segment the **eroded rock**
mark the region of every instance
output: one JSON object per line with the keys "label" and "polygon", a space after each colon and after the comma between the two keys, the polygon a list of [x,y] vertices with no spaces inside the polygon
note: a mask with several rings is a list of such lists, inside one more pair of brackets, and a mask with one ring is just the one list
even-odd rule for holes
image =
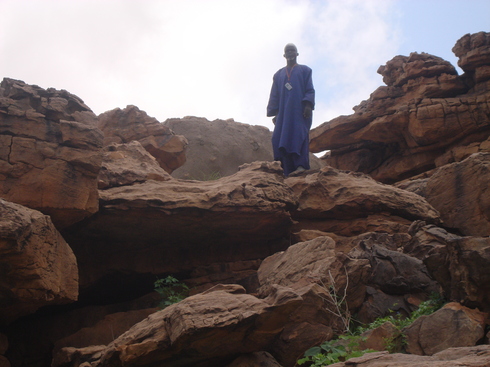
{"label": "eroded rock", "polygon": [[95,213],[98,209],[97,177],[101,163],[102,132],[95,127],[97,118],[81,99],[64,90],[60,91],[50,87],[46,90],[34,85],[30,85],[18,80],[4,78],[0,85],[0,197],[40,211],[51,216],[54,224],[59,228],[63,228],[79,221]]}

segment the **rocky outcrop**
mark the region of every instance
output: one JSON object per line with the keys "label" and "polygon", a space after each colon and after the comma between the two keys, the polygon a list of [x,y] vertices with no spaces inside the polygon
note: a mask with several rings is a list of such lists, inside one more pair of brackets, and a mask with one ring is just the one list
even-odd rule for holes
{"label": "rocky outcrop", "polygon": [[55,228],[49,217],[37,211],[0,199],[0,266],[2,276],[0,278],[0,326],[10,323],[22,316],[28,315],[34,312],[42,306],[69,303],[77,300],[78,294],[78,272],[76,259],[71,249]]}
{"label": "rocky outcrop", "polygon": [[167,365],[191,365],[208,366],[225,365],[240,354],[263,350],[272,342],[290,313],[298,307],[301,298],[289,289],[277,287],[275,292],[265,299],[259,299],[251,295],[245,294],[245,290],[238,286],[218,287],[188,298],[159,312],[154,313],[115,340],[99,353],[99,361],[91,364],[97,366],[150,365],[154,364]]}
{"label": "rocky outcrop", "polygon": [[387,86],[379,87],[368,100],[355,107],[352,115],[338,117],[319,126],[311,131],[310,149],[314,152],[331,150],[325,161],[333,167],[367,173],[380,182],[393,183],[445,164],[463,159],[473,152],[488,151],[490,145],[485,141],[490,134],[490,74],[488,70],[490,62],[490,43],[488,33],[468,34],[458,41],[453,49],[460,58],[460,65],[466,73],[459,77],[453,66],[443,59],[427,54],[412,53],[409,57],[398,55],[378,70]]}
{"label": "rocky outcrop", "polygon": [[[236,122],[232,119],[208,121],[206,118],[190,117],[179,119],[175,118],[166,120],[163,124],[176,133],[185,136],[189,143],[186,152],[187,162],[171,175],[176,178],[200,180],[209,180],[227,176],[236,173],[242,164],[258,161],[273,161],[273,154],[271,142],[272,132],[264,126],[254,126]],[[319,169],[325,164],[310,152],[310,165],[312,169]]]}
{"label": "rocky outcrop", "polygon": [[381,231],[391,233],[405,232],[413,220],[420,219],[430,222],[436,223],[440,221],[438,212],[419,196],[392,186],[382,184],[363,174],[354,172],[345,172],[327,166],[319,171],[305,176],[289,177],[286,181],[292,188],[299,202],[299,206],[293,213],[293,217],[297,222],[293,231],[306,229],[337,233],[337,235],[352,236],[362,233],[374,231]]}
{"label": "rocky outcrop", "polygon": [[117,273],[138,275],[188,272],[200,266],[238,261],[261,259],[287,247],[289,240],[289,229],[292,223],[289,211],[296,206],[296,200],[291,190],[284,182],[279,162],[258,162],[242,166],[236,174],[218,180],[205,182],[177,180],[161,181],[149,180],[145,182],[100,190],[100,211],[95,215],[63,232],[75,253],[79,263],[81,288],[87,287]]}
{"label": "rocky outcrop", "polygon": [[63,228],[95,213],[98,209],[97,175],[99,171],[101,162],[102,133],[96,127],[96,117],[80,98],[63,90],[59,91],[52,88],[45,90],[37,86],[28,85],[22,81],[4,78],[0,85],[0,196],[6,200],[24,205],[50,215],[57,228]]}
{"label": "rocky outcrop", "polygon": [[169,173],[181,166],[185,163],[186,159],[185,151],[188,143],[185,137],[175,134],[167,127],[154,118],[150,117],[146,113],[131,105],[123,109],[118,108],[99,115],[98,120],[98,126],[104,134],[104,145],[127,143],[134,141],[139,141],[144,148],[153,156],[154,156],[162,168]]}

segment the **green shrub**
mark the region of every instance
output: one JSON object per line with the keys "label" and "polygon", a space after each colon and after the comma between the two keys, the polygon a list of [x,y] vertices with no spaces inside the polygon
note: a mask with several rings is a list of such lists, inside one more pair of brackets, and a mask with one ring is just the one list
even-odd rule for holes
{"label": "green shrub", "polygon": [[154,283],[155,291],[159,293],[162,297],[162,300],[159,305],[162,309],[168,306],[181,301],[187,297],[189,289],[187,285],[181,282],[174,277],[169,275],[165,278],[159,279]]}

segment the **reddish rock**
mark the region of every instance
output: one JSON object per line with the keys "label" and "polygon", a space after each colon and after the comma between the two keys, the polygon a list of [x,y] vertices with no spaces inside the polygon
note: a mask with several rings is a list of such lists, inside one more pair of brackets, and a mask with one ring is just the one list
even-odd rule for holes
{"label": "reddish rock", "polygon": [[106,278],[118,284],[117,278],[129,274],[144,276],[183,272],[188,272],[196,268],[212,264],[261,259],[287,247],[291,222],[289,211],[297,204],[291,190],[284,182],[279,162],[257,162],[242,167],[236,174],[214,181],[186,181],[182,180],[156,181],[152,180],[127,186],[115,187],[100,191],[101,209],[94,217],[64,232],[65,236],[76,253],[79,262],[81,285],[83,289]]}
{"label": "reddish rock", "polygon": [[294,228],[295,232],[304,229],[309,229],[335,233],[344,236],[352,236],[371,231],[387,232],[391,233],[406,232],[412,221],[420,219],[439,224],[439,213],[418,195],[377,182],[367,175],[354,172],[345,172],[326,166],[318,172],[301,176],[287,178],[285,182],[293,189],[299,203],[298,209],[292,212],[293,219],[298,222]]}
{"label": "reddish rock", "polygon": [[464,36],[455,47],[461,65],[466,67],[467,74],[458,76],[453,66],[446,61],[432,55],[412,53],[409,57],[398,55],[378,70],[387,85],[379,88],[371,94],[370,98],[354,108],[354,115],[340,116],[313,129],[310,134],[310,148],[312,152],[330,151],[324,158],[327,164],[340,169],[364,172],[381,182],[392,183],[426,172],[446,163],[463,159],[473,152],[488,151],[487,139],[490,132],[490,88],[488,84],[490,77],[490,47],[488,43],[488,32]]}
{"label": "reddish rock", "polygon": [[96,127],[96,117],[81,99],[63,90],[59,91],[52,88],[46,90],[34,85],[29,85],[21,81],[4,78],[0,85],[0,197],[40,211],[51,216],[54,224],[59,228],[63,228],[95,213],[98,209],[97,175],[99,171],[101,162],[102,133]]}
{"label": "reddish rock", "polygon": [[428,179],[424,191],[425,199],[441,213],[441,217],[446,227],[457,229],[463,234],[469,236],[490,236],[490,192],[487,187],[490,179],[490,153],[479,153],[472,155],[461,162],[457,162],[441,167]]}
{"label": "reddish rock", "polygon": [[98,122],[98,127],[104,132],[104,145],[127,143],[134,141],[139,141],[144,148],[153,156],[154,156],[162,168],[169,173],[181,166],[186,162],[185,150],[188,143],[184,136],[176,135],[167,127],[154,118],[148,116],[145,112],[140,110],[135,106],[131,105],[122,110],[118,108],[99,115]]}
{"label": "reddish rock", "polygon": [[449,348],[458,347],[466,347],[475,346],[478,341],[484,336],[485,324],[485,320],[488,314],[482,313],[477,310],[470,309],[453,302],[448,304],[433,314],[419,317],[413,324],[404,329],[404,333],[407,337],[407,344],[406,349],[408,353],[422,355],[432,355]]}
{"label": "reddish rock", "polygon": [[69,303],[75,301],[78,295],[78,271],[76,259],[71,249],[55,228],[49,217],[37,211],[0,199],[0,268],[3,269],[0,284],[2,304],[0,308],[0,325],[4,325],[12,322],[20,317],[33,313],[42,306]]}
{"label": "reddish rock", "polygon": [[258,366],[263,367],[282,367],[274,358],[270,353],[266,352],[256,352],[249,354],[243,355],[234,360],[231,364],[230,364],[225,367],[254,367]]}
{"label": "reddish rock", "polygon": [[99,189],[129,185],[136,183],[141,183],[149,180],[164,181],[170,180],[171,176],[159,165],[155,158],[144,149],[137,140],[127,144],[112,144],[104,148],[103,159],[98,178],[98,185]]}
{"label": "reddish rock", "polygon": [[[225,288],[221,288],[190,297],[161,311],[155,313],[133,327],[111,343],[102,351],[100,361],[92,364],[96,366],[151,365],[192,365],[207,366],[226,365],[238,354],[245,354],[266,349],[282,329],[290,314],[299,304],[301,298],[290,289],[278,287],[275,292],[265,299],[259,299],[251,295],[244,294],[244,288],[231,287],[231,293]],[[85,361],[95,356],[85,356]]]}

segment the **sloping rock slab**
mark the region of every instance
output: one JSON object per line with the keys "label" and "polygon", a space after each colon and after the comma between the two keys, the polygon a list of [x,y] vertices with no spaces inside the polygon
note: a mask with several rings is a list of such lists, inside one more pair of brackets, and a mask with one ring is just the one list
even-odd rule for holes
{"label": "sloping rock slab", "polygon": [[41,306],[67,303],[75,301],[78,296],[78,272],[76,259],[71,249],[55,228],[49,217],[37,211],[0,199],[0,325],[9,323],[20,317],[34,312]]}
{"label": "sloping rock slab", "polygon": [[215,181],[195,181],[171,180],[163,182],[150,180],[144,183],[101,190],[101,210],[94,216],[65,232],[79,260],[81,283],[87,283],[96,280],[109,270],[159,274],[171,272],[189,271],[199,266],[222,262],[263,258],[285,248],[289,243],[289,230],[291,223],[289,211],[297,205],[291,189],[283,182],[282,171],[278,162],[258,162],[244,165],[238,173]]}
{"label": "sloping rock slab", "polygon": [[329,365],[332,367],[384,367],[388,366],[407,367],[459,367],[463,366],[468,367],[485,367],[490,365],[490,345],[480,345],[472,347],[451,348],[430,356],[421,356],[417,355],[396,353],[397,354],[390,354],[387,352],[381,352],[369,353],[357,358],[352,358],[347,361]]}
{"label": "sloping rock slab", "polygon": [[[299,222],[296,229],[314,229],[349,236],[382,228],[386,231],[399,232],[406,230],[412,221],[420,219],[432,223],[440,223],[439,214],[428,202],[418,195],[410,192],[377,182],[367,175],[355,172],[342,171],[328,166],[315,173],[294,177],[287,178],[285,182],[292,188],[298,200],[299,205],[296,211],[292,212],[293,219]],[[353,220],[365,222],[353,226]]]}
{"label": "sloping rock slab", "polygon": [[92,365],[101,367],[108,366],[112,367],[132,365],[145,366],[163,365],[168,366],[194,366],[207,367],[225,365],[241,354],[250,353],[267,349],[277,335],[281,331],[291,312],[298,307],[302,299],[289,288],[276,288],[276,292],[265,299],[259,299],[251,295],[244,294],[245,290],[238,286],[223,286],[188,298],[161,311],[155,313],[133,327],[110,344],[102,351],[100,361]]}

